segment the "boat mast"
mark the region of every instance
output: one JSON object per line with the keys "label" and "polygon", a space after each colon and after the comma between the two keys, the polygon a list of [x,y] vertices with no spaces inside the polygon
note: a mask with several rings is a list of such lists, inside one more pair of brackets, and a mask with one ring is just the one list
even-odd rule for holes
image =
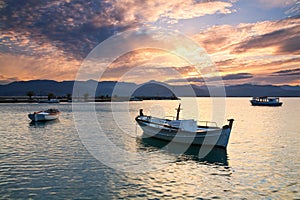
{"label": "boat mast", "polygon": [[180,103],[177,109],[176,108],[177,111],[176,120],[179,120],[179,115],[181,108],[180,109],[181,105]]}

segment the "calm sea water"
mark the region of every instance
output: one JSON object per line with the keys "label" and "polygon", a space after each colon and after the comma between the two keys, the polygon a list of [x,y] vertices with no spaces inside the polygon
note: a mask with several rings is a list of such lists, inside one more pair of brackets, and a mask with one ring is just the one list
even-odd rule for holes
{"label": "calm sea water", "polygon": [[[226,109],[224,111],[225,118],[234,118],[235,120],[227,150],[215,149],[203,158],[198,156],[199,149],[191,148],[184,154],[177,154],[169,150],[160,151],[166,144],[162,142],[148,139],[141,139],[141,130],[133,121],[140,108],[144,108],[144,113],[159,116],[174,115],[178,101],[151,101],[115,103],[97,103],[95,107],[97,121],[107,136],[117,147],[129,152],[138,152],[144,155],[154,153],[150,165],[162,166],[156,170],[137,173],[119,170],[108,166],[90,154],[75,127],[72,110],[72,104],[59,104],[55,105],[39,104],[0,104],[0,199],[32,198],[37,199],[115,199],[119,198],[134,199],[164,199],[168,198],[199,199],[300,199],[300,122],[300,98],[282,98],[283,107],[251,107],[248,98],[228,98],[223,102],[215,102],[210,98],[199,98],[195,100],[186,98],[182,113],[183,118],[197,118],[201,120],[216,120],[220,126],[226,121],[221,117],[224,104]],[[60,109],[62,113],[58,121],[31,124],[27,117],[27,113],[53,107]],[[121,163],[115,163],[122,165],[127,163]]]}

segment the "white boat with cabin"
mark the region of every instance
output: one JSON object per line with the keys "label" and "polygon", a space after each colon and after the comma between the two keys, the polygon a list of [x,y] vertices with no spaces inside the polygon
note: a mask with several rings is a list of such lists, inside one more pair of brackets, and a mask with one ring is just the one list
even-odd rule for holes
{"label": "white boat with cabin", "polygon": [[184,120],[179,119],[180,103],[177,111],[177,115],[175,120],[165,119],[149,116],[143,114],[143,109],[140,109],[140,115],[135,118],[137,122],[142,129],[145,135],[149,137],[158,139],[166,141],[173,141],[171,142],[190,144],[196,145],[213,146],[217,147],[226,148],[227,147],[234,119],[229,119],[229,124],[222,127],[218,127],[215,122],[203,121],[204,124],[197,124],[197,121],[192,119]]}
{"label": "white boat with cabin", "polygon": [[279,97],[270,97],[264,96],[266,97],[253,97],[250,101],[253,106],[281,106],[282,104],[282,102],[280,102]]}

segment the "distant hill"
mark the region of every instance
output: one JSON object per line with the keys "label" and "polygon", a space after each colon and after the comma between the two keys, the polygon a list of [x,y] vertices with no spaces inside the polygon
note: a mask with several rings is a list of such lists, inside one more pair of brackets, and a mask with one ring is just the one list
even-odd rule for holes
{"label": "distant hill", "polygon": [[[200,97],[211,96],[207,87],[203,86],[191,85],[175,86],[160,82],[152,81],[139,85],[134,83],[109,81],[97,82],[93,80],[83,81],[77,82],[78,89],[74,94],[77,96],[82,96],[87,93],[91,96],[94,94],[93,88],[97,87],[96,92],[96,96],[111,96],[115,94],[121,96],[129,96],[128,95],[139,97],[172,97],[173,95],[180,96],[193,96],[195,95]],[[57,96],[65,96],[73,93],[73,89],[74,81],[65,81],[59,82],[51,80],[33,80],[31,81],[23,81],[15,82],[5,85],[0,85],[0,96],[26,96],[27,91],[33,91],[37,95],[45,96],[49,93],[53,93]],[[244,85],[225,86],[226,96],[231,97],[269,96],[294,97],[300,97],[300,86],[283,86],[242,84]]]}
{"label": "distant hill", "polygon": [[289,97],[300,97],[300,86],[282,86],[262,85],[257,85],[245,84],[243,85],[238,85],[226,87],[226,92],[227,96],[235,97],[238,96],[242,96],[240,97],[247,96],[268,96]]}

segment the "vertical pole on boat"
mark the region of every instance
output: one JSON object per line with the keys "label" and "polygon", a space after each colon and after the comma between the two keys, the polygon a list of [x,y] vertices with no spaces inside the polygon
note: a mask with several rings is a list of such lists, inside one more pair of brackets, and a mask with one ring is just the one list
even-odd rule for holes
{"label": "vertical pole on boat", "polygon": [[177,111],[176,120],[179,120],[179,115],[181,108],[180,110],[181,105],[180,103],[177,109],[176,108]]}
{"label": "vertical pole on boat", "polygon": [[143,109],[140,109],[139,112],[140,112],[140,116],[144,116],[143,111]]}

